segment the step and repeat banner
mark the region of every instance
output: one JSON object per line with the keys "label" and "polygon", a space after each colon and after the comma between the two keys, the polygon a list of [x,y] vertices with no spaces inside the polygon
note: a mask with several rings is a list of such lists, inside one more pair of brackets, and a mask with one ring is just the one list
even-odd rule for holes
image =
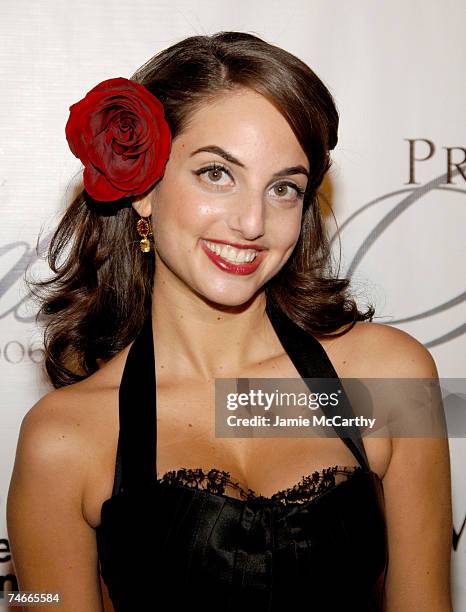
{"label": "step and repeat banner", "polygon": [[[0,153],[0,374],[0,590],[17,588],[11,561],[5,514],[7,494],[21,419],[31,406],[51,388],[42,371],[41,331],[34,322],[35,308],[22,279],[26,270],[37,278],[48,276],[48,268],[39,255],[44,252],[50,236],[79,179],[82,164],[70,153],[64,132],[69,107],[101,80],[119,76],[128,77],[155,53],[187,36],[229,30],[247,31],[288,50],[307,62],[333,93],[340,115],[339,143],[333,154],[333,166],[321,189],[321,201],[337,258],[341,257],[341,275],[351,276],[354,291],[363,308],[368,300],[376,306],[376,321],[401,328],[429,348],[442,378],[464,378],[466,361],[465,247],[466,209],[466,136],[465,117],[466,71],[465,4],[459,0],[389,1],[268,0],[231,3],[221,0],[155,2],[151,1],[83,0],[76,5],[62,0],[4,0],[0,5],[1,74]],[[452,586],[455,611],[466,612],[466,493],[465,488],[466,440],[452,431],[450,442],[453,487]]]}

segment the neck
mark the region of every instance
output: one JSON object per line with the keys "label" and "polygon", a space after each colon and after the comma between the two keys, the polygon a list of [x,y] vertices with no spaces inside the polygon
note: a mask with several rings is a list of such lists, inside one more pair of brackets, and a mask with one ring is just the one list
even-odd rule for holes
{"label": "neck", "polygon": [[211,302],[200,296],[172,276],[167,278],[164,274],[163,280],[156,276],[152,300],[152,318],[154,334],[154,348],[157,367],[163,367],[162,372],[170,372],[170,379],[183,378],[192,378],[209,381],[215,378],[240,376],[242,371],[270,357],[277,349],[276,337],[265,310],[266,301],[264,292],[259,292],[245,304],[238,306],[224,306]]}

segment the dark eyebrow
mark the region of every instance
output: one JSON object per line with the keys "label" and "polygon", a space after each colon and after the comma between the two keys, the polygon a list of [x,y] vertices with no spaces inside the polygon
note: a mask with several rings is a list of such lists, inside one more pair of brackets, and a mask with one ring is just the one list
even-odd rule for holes
{"label": "dark eyebrow", "polygon": [[[191,157],[200,152],[210,152],[218,155],[222,157],[227,161],[243,168],[246,166],[229,152],[216,145],[209,145],[197,149],[190,154]],[[290,175],[303,174],[309,179],[309,172],[301,165],[286,168],[273,174],[273,178],[277,178]]]}

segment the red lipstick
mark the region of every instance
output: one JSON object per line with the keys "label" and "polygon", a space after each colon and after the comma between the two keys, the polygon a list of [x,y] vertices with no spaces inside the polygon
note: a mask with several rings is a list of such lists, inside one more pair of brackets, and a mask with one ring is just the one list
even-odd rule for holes
{"label": "red lipstick", "polygon": [[[207,246],[203,240],[201,240],[201,244],[202,248],[206,254],[215,265],[222,270],[229,273],[241,275],[247,275],[253,273],[258,267],[265,256],[265,251],[258,252],[258,253],[253,261],[248,263],[245,262],[236,264],[226,260],[214,252]],[[243,246],[238,246],[237,248],[245,248],[256,249],[252,246],[245,247]],[[222,242],[223,244],[230,244],[233,246],[237,246],[233,243]],[[216,240],[211,242],[221,242]]]}

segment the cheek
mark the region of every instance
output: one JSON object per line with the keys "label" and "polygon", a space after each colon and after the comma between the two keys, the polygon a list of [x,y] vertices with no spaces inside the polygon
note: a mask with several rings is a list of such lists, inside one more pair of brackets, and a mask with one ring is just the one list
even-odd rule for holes
{"label": "cheek", "polygon": [[205,233],[207,227],[222,214],[222,208],[214,202],[209,202],[204,199],[201,194],[193,193],[193,188],[186,188],[161,192],[155,210],[155,224],[158,220],[159,227],[171,232],[188,233],[190,233],[194,239],[197,235]]}
{"label": "cheek", "polygon": [[279,246],[283,251],[294,247],[299,238],[301,230],[301,216],[297,217],[293,219],[281,220],[281,222],[276,224],[274,233],[275,237],[274,243]]}
{"label": "cheek", "polygon": [[154,216],[154,239],[158,244],[160,254],[171,256],[178,251],[177,245],[183,245],[184,252],[189,252],[194,249],[199,238],[208,234],[213,221],[216,217],[216,209],[212,206],[193,196],[192,192],[186,191],[184,195],[180,193],[164,199],[160,196],[157,203]]}

